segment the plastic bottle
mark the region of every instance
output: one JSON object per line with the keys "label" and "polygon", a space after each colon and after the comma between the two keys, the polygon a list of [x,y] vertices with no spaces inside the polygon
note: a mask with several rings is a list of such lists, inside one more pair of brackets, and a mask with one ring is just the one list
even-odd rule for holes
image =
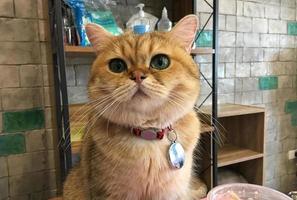
{"label": "plastic bottle", "polygon": [[157,25],[158,31],[165,32],[170,31],[172,27],[172,22],[169,20],[167,10],[165,6],[162,11],[162,16]]}
{"label": "plastic bottle", "polygon": [[134,33],[141,34],[143,34],[149,31],[150,29],[150,24],[149,19],[145,17],[145,14],[143,10],[144,4],[138,4],[136,7],[140,9],[138,15],[138,17],[134,22],[132,26],[133,26],[133,29]]}

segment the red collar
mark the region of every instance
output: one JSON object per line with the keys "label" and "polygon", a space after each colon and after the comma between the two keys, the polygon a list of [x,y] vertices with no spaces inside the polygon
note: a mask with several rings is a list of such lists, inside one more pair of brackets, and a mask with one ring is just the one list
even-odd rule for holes
{"label": "red collar", "polygon": [[159,139],[159,140],[163,139],[164,135],[173,129],[170,127],[168,127],[163,129],[149,128],[145,129],[137,128],[132,128],[131,131],[134,135],[141,137],[147,140],[152,140]]}

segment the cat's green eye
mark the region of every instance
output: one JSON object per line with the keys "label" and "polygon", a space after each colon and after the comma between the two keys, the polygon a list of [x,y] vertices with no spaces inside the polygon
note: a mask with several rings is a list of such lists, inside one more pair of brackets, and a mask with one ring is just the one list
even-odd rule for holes
{"label": "cat's green eye", "polygon": [[158,54],[154,56],[153,56],[152,60],[151,58],[150,66],[155,69],[162,70],[168,68],[170,64],[170,61],[168,56],[164,54]]}
{"label": "cat's green eye", "polygon": [[126,61],[121,60],[123,59],[116,58],[111,60],[110,60],[109,64],[109,68],[112,72],[116,73],[120,73],[127,70],[127,66],[125,62]]}

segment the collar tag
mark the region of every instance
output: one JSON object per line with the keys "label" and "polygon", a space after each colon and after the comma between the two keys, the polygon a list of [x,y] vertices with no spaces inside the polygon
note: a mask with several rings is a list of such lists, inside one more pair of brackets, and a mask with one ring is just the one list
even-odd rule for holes
{"label": "collar tag", "polygon": [[159,130],[157,129],[151,128],[147,129],[133,128],[132,129],[132,133],[135,135],[147,140],[154,140],[159,139],[159,140],[163,139],[164,135],[168,132],[169,129],[167,128]]}

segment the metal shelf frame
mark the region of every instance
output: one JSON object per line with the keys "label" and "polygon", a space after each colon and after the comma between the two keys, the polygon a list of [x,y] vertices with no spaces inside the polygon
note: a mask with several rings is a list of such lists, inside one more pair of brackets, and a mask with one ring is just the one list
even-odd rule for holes
{"label": "metal shelf frame", "polygon": [[64,181],[72,165],[70,132],[69,113],[66,76],[65,67],[65,54],[64,50],[63,33],[62,7],[62,0],[49,0],[49,8],[50,26],[52,47],[53,65],[54,80],[55,94],[56,116],[57,130],[58,136],[59,160],[61,179],[62,183]]}
{"label": "metal shelf frame", "polygon": [[[61,181],[64,181],[72,165],[70,138],[69,114],[66,77],[65,68],[65,55],[63,39],[63,35],[62,0],[49,0],[49,7],[50,25],[52,45],[53,63],[56,105],[56,118],[58,137],[58,143],[60,162],[60,167]],[[211,17],[213,17],[213,30],[212,47],[213,51],[212,56],[212,85],[200,71],[202,77],[206,80],[209,86],[212,90],[199,107],[200,107],[205,103],[208,98],[212,97],[212,116],[211,123],[214,128],[217,127],[217,79],[218,75],[217,71],[218,65],[218,46],[218,24],[219,4],[219,0],[212,0],[212,5],[206,0],[204,0],[207,5],[211,7],[213,11],[204,25],[198,34],[195,41],[200,37]],[[217,160],[217,134],[211,134],[211,155],[212,187],[217,186],[217,171],[218,167]],[[193,0],[194,9],[197,1]]]}
{"label": "metal shelf frame", "polygon": [[[197,41],[208,24],[212,18],[213,25],[212,28],[212,47],[213,51],[212,58],[212,82],[211,84],[200,70],[201,77],[205,80],[207,84],[211,89],[211,91],[197,108],[201,108],[210,97],[212,98],[212,110],[211,125],[213,126],[214,130],[210,136],[211,140],[210,145],[211,145],[210,149],[211,149],[210,155],[211,179],[211,188],[217,186],[218,174],[218,161],[217,157],[218,151],[218,146],[217,141],[219,141],[218,136],[218,130],[215,128],[219,125],[217,120],[218,116],[218,100],[217,102],[218,86],[217,81],[218,77],[218,73],[219,53],[218,29],[219,21],[219,0],[212,0],[212,6],[208,0],[203,0],[212,10],[208,18],[202,28],[197,35],[195,41]],[[193,0],[194,9],[195,8],[200,5],[196,5],[196,1]],[[195,15],[197,11],[194,10]]]}

